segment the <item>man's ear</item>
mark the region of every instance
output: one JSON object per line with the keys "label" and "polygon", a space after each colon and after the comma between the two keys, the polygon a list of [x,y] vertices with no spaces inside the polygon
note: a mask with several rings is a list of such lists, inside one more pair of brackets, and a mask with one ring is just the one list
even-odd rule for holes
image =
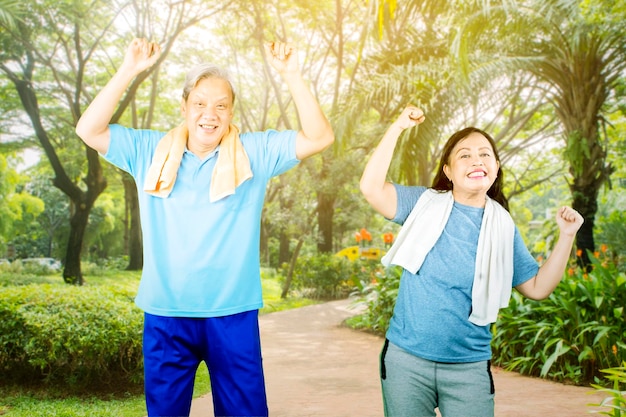
{"label": "man's ear", "polygon": [[180,109],[181,111],[181,115],[184,116],[185,116],[186,112],[186,103],[185,99],[181,99]]}

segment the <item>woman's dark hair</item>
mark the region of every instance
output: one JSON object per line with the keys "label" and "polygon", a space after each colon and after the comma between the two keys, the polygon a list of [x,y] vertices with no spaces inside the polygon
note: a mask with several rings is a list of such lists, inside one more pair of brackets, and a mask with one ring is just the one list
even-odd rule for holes
{"label": "woman's dark hair", "polygon": [[503,195],[503,174],[502,167],[495,142],[491,136],[485,132],[475,127],[468,127],[453,134],[448,140],[444,146],[436,176],[433,180],[432,184],[432,188],[439,191],[448,191],[452,190],[453,186],[452,182],[448,179],[443,170],[444,165],[449,165],[451,153],[457,143],[466,138],[472,133],[478,133],[482,135],[489,141],[494,153],[494,155],[499,164],[499,167],[496,179],[486,194],[500,204],[508,211],[509,207],[507,198]]}

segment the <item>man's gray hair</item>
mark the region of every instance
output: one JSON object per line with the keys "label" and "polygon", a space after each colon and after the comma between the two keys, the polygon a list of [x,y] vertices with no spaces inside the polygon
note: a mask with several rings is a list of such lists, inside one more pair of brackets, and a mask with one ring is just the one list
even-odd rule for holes
{"label": "man's gray hair", "polygon": [[229,73],[223,68],[208,63],[204,63],[196,66],[187,73],[185,83],[183,88],[182,97],[186,102],[191,91],[201,80],[209,78],[218,78],[227,81],[230,87],[232,95],[233,105],[235,101],[235,91]]}

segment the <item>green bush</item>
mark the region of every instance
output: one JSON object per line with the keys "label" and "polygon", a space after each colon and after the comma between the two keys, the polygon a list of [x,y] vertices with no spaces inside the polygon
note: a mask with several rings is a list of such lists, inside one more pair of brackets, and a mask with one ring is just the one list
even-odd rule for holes
{"label": "green bush", "polygon": [[121,256],[123,257],[105,258],[100,258],[90,262],[83,261],[81,264],[81,270],[84,276],[101,276],[110,274],[113,271],[118,271],[125,270],[128,265],[129,261],[127,256]]}
{"label": "green bush", "polygon": [[349,322],[351,326],[362,329],[368,330],[380,335],[384,335],[387,329],[393,313],[398,292],[402,268],[395,266],[384,269],[380,268],[375,271],[375,278],[361,290],[360,301],[366,305],[366,310],[363,314],[350,319]]}
{"label": "green bush", "polygon": [[623,313],[626,303],[626,275],[607,259],[602,259],[592,256],[593,267],[591,272],[586,273],[579,268],[571,267],[566,273],[562,281],[548,299],[540,301],[527,300],[515,291],[508,308],[501,310],[499,319],[494,328],[493,352],[495,364],[528,375],[547,377],[554,380],[582,385],[586,385],[601,378],[600,370],[619,366],[626,358],[626,320]]}
{"label": "green bush", "polygon": [[[626,387],[626,362],[624,362],[621,367],[613,368],[602,370],[603,373],[607,374],[606,378],[609,382],[603,385],[599,384],[591,384],[597,391],[608,395],[600,404],[589,404],[592,406],[603,407],[609,409],[604,411],[594,410],[593,412],[614,417],[619,417],[626,416],[626,391],[622,390]],[[606,388],[606,386],[611,386],[611,388]]]}
{"label": "green bush", "polygon": [[118,388],[140,384],[142,380],[142,314],[132,301],[134,292],[111,286],[84,287],[62,286],[47,284],[36,284],[13,287],[0,287],[0,372],[13,382],[38,382],[62,384],[77,388],[114,386]]}
{"label": "green bush", "polygon": [[619,265],[620,271],[625,272],[626,268],[626,211],[622,210],[616,210],[606,217],[599,217],[596,223],[598,229],[597,236],[597,241],[602,242],[611,249],[609,253],[604,254],[612,258],[612,262]]}
{"label": "green bush", "polygon": [[[322,254],[313,256],[299,256],[294,271],[291,285],[291,289],[300,292],[307,297],[315,299],[339,299],[347,296],[367,273],[363,271],[365,261],[360,261],[352,262],[344,258],[339,257],[332,254]],[[287,272],[288,266],[283,266],[282,276],[287,276]]]}

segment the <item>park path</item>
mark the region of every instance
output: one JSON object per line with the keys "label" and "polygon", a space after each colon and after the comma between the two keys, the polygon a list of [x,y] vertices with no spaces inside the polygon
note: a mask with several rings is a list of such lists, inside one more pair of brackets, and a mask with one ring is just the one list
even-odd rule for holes
{"label": "park path", "polygon": [[[260,324],[268,400],[270,417],[379,417],[383,415],[378,372],[378,356],[384,340],[380,337],[351,329],[341,325],[345,319],[359,312],[350,300],[340,300],[260,316]],[[495,410],[498,417],[560,416],[569,417],[588,416],[590,411],[599,407],[589,407],[588,403],[599,403],[603,397],[590,388],[564,385],[536,378],[525,377],[495,367],[493,373],[496,387]],[[209,394],[193,400],[191,417],[213,417],[212,398]]]}

